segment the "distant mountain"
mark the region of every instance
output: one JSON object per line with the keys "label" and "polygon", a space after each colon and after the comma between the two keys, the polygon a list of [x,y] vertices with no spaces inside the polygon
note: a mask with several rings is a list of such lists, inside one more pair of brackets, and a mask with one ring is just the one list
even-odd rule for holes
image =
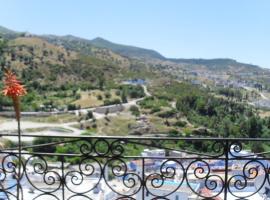
{"label": "distant mountain", "polygon": [[230,59],[223,59],[219,58],[221,59],[168,59],[171,61],[177,63],[193,65],[200,66],[204,66],[208,68],[210,70],[227,70],[231,68],[237,68],[235,69],[245,68],[245,70],[252,70],[252,71],[260,69],[259,66],[243,63],[237,62],[236,60]]}
{"label": "distant mountain", "polygon": [[106,62],[119,67],[130,67],[137,70],[142,66],[151,67],[155,70],[167,71],[174,74],[179,73],[183,70],[192,70],[221,71],[233,73],[238,72],[249,72],[262,71],[263,69],[257,66],[238,62],[236,60],[219,58],[217,59],[184,59],[166,58],[156,51],[127,45],[117,44],[102,38],[98,37],[92,40],[82,38],[70,35],[63,36],[47,35],[36,35],[13,31],[0,26],[0,36],[1,36],[10,40],[21,36],[25,37],[40,38],[45,41],[58,47],[64,48],[67,51],[78,53],[77,59],[80,59],[80,56],[88,56],[106,61]]}
{"label": "distant mountain", "polygon": [[[28,33],[21,33],[9,30],[10,29],[0,28],[0,34],[6,41],[3,47],[0,46],[0,52],[3,51],[0,56],[0,66],[4,66],[10,68],[20,76],[23,82],[27,82],[28,85],[35,85],[35,87],[52,90],[61,86],[66,87],[67,85],[71,85],[86,88],[97,88],[105,79],[108,83],[114,83],[114,81],[120,81],[130,77],[141,77],[148,76],[148,69],[142,64],[138,65],[130,59],[122,56],[106,48],[100,48],[91,44],[91,40],[81,38],[69,35],[65,36],[45,35],[36,35]],[[2,76],[1,69],[0,71],[0,80]],[[150,75],[153,75],[152,70]]]}
{"label": "distant mountain", "polygon": [[93,44],[91,40],[86,39],[70,35],[63,36],[47,35],[41,35],[43,36],[38,36],[36,37],[40,37],[48,42],[58,46],[61,46],[68,50],[74,51],[79,53],[82,55],[86,56],[90,56],[108,61],[119,66],[119,65],[124,66],[128,66],[129,64],[129,60],[116,52],[109,50],[111,49],[98,47]]}
{"label": "distant mountain", "polygon": [[20,33],[9,29],[2,26],[0,26],[0,36],[7,39],[10,39],[18,37],[18,36]]}
{"label": "distant mountain", "polygon": [[142,48],[125,45],[117,44],[104,39],[99,37],[92,40],[85,39],[78,37],[70,35],[63,36],[47,35],[41,35],[43,36],[38,36],[47,40],[47,41],[57,45],[61,45],[67,48],[72,50],[79,51],[84,54],[89,55],[91,55],[92,49],[93,47],[110,50],[124,57],[134,58],[141,59],[154,59],[165,60],[165,57],[153,50],[145,49]]}
{"label": "distant mountain", "polygon": [[153,50],[146,49],[127,45],[123,45],[114,43],[99,37],[92,40],[88,40],[70,35],[60,37],[56,36],[45,37],[48,41],[59,45],[60,44],[67,48],[75,51],[79,51],[84,54],[93,55],[93,48],[95,47],[103,49],[107,49],[120,55],[124,57],[146,61],[149,63],[154,60],[155,65],[159,63],[163,63],[167,61],[187,67],[194,68],[192,69],[207,68],[208,70],[229,71],[254,71],[262,69],[258,66],[244,63],[237,62],[236,60],[223,58],[211,59],[183,59],[167,58],[163,56],[159,53]]}
{"label": "distant mountain", "polygon": [[0,26],[0,33],[5,34],[12,34],[16,33],[16,32],[2,26]]}
{"label": "distant mountain", "polygon": [[145,59],[156,59],[165,60],[165,57],[164,57],[159,53],[153,50],[146,49],[132,46],[117,44],[104,39],[99,37],[96,38],[92,40],[91,39],[91,44],[97,47],[110,49],[111,50],[123,56],[134,58]]}

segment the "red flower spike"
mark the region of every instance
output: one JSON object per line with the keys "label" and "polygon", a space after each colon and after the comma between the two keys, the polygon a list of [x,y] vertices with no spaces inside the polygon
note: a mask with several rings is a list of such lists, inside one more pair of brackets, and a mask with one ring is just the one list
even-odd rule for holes
{"label": "red flower spike", "polygon": [[17,78],[15,74],[8,70],[6,70],[4,77],[4,87],[3,91],[2,91],[4,95],[9,97],[12,98],[15,111],[16,115],[16,119],[19,120],[20,116],[20,104],[19,97],[21,96],[23,96],[27,93],[25,88],[24,87]]}
{"label": "red flower spike", "polygon": [[12,98],[16,98],[20,96],[22,96],[26,94],[26,91],[24,87],[17,79],[16,75],[10,71],[6,71],[5,75],[4,84],[4,88],[3,93],[4,95]]}

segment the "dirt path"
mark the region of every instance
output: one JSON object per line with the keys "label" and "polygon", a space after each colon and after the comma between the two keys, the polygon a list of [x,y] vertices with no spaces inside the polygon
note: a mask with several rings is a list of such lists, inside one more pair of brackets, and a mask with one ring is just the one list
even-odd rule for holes
{"label": "dirt path", "polygon": [[[33,135],[43,135],[52,136],[57,134],[58,135],[62,135],[60,134],[67,135],[69,134],[74,135],[80,135],[84,131],[77,128],[72,127],[79,124],[77,121],[73,122],[63,123],[55,124],[57,123],[44,123],[28,121],[23,120],[21,123],[21,129],[24,135],[30,134]],[[5,133],[16,133],[17,127],[17,123],[15,119],[14,120],[0,121],[0,132]],[[87,109],[82,109],[74,111],[72,111],[73,113],[78,114],[80,112],[85,114],[89,111],[93,111],[94,117],[97,119],[101,119],[105,117],[106,117],[106,115],[94,112],[95,108],[91,108]],[[127,109],[132,105],[136,105],[138,101],[142,101],[145,97],[142,98],[140,98],[132,100],[127,103],[122,104],[126,110]],[[146,86],[143,86],[146,96],[151,96],[151,95],[148,91]],[[27,133],[27,129],[41,129],[44,128],[44,130],[42,131],[38,131],[32,130],[28,132]],[[53,130],[53,128],[65,129],[67,131],[61,131]],[[114,113],[111,113],[107,115],[109,116],[114,116],[118,114]],[[111,107],[109,106],[101,106],[104,107]]]}

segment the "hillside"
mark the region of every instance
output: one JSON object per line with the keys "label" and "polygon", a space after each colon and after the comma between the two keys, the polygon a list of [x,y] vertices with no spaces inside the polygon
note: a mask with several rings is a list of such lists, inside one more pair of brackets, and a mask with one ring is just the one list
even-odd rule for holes
{"label": "hillside", "polygon": [[2,26],[0,26],[0,37],[2,37],[8,39],[13,39],[19,36],[21,33],[19,32],[14,31],[9,29]]}
{"label": "hillside", "polygon": [[0,26],[0,33],[4,35],[15,34],[16,32],[2,26]]}
{"label": "hillside", "polygon": [[106,60],[115,64],[126,67],[130,65],[130,63],[128,59],[114,52],[109,49],[104,48],[100,48],[93,45],[90,40],[85,39],[77,37],[70,35],[64,36],[44,35],[40,36],[38,37],[40,37],[48,42],[53,44],[62,46],[67,49],[70,50],[75,51],[83,55],[96,57],[97,58],[101,59]]}
{"label": "hillside", "polygon": [[[141,100],[130,110],[124,110],[129,117],[124,120],[133,119],[132,124],[125,127],[125,134],[144,134],[154,132],[165,132],[173,135],[184,136],[200,135],[213,136],[224,136],[231,132],[235,136],[244,125],[248,131],[249,126],[244,124],[246,120],[257,121],[266,127],[257,117],[253,109],[248,103],[251,93],[243,90],[239,87],[238,89],[219,90],[214,83],[232,85],[249,82],[251,84],[257,83],[259,71],[264,73],[265,77],[269,77],[264,69],[257,66],[241,63],[231,59],[177,59],[165,58],[155,51],[130,46],[115,44],[100,38],[89,40],[69,35],[65,36],[22,34],[15,34],[11,31],[2,28],[2,39],[0,39],[0,57],[1,65],[13,70],[27,87],[28,93],[22,100],[22,111],[33,111],[72,110],[103,105],[124,104],[131,100],[142,98],[145,94],[142,86],[124,85],[122,81],[130,79],[147,79],[147,88],[151,95]],[[111,123],[112,127],[119,126],[118,122],[107,120],[104,124],[97,120],[94,124],[85,124],[84,127],[92,127],[95,131],[100,132]],[[0,110],[7,110],[12,106],[12,102],[6,98],[0,97]],[[133,124],[134,120],[141,113],[147,117],[147,121],[142,124]],[[204,132],[195,132],[199,127],[204,127]],[[256,131],[260,137],[263,133],[263,129]],[[225,93],[234,97],[224,97]],[[250,133],[246,130],[241,136]],[[130,112],[135,116],[130,118]],[[2,86],[0,82],[0,91]]]}
{"label": "hillside", "polygon": [[113,79],[123,73],[119,72],[124,68],[124,65],[118,66],[112,62],[107,57],[91,56],[87,56],[75,51],[70,50],[61,45],[57,45],[47,42],[47,41],[37,37],[32,36],[30,37],[18,37],[15,39],[8,40],[4,51],[1,57],[3,57],[4,63],[5,66],[15,71],[22,79],[25,82],[30,86],[34,84],[47,89],[57,88],[63,85],[71,84],[75,86],[84,84],[88,82],[86,87],[97,87],[99,83],[100,79]]}
{"label": "hillside", "polygon": [[236,62],[238,61],[231,59],[169,59],[173,62],[182,64],[186,64],[196,66],[204,66],[208,68],[210,70],[224,70],[222,71],[230,70],[243,71],[241,70],[248,71],[252,71],[260,70],[259,66],[248,64]]}
{"label": "hillside", "polygon": [[91,44],[97,47],[106,48],[118,53],[123,56],[140,59],[158,59],[163,60],[166,58],[159,53],[153,50],[145,49],[137,47],[132,46],[124,45],[113,43],[109,41],[99,37],[92,40],[91,39]]}
{"label": "hillside", "polygon": [[[92,80],[95,78],[82,78],[80,72],[86,70],[83,68],[91,68],[99,71],[99,74],[104,74],[108,77],[120,79],[124,79],[129,77],[140,78],[144,78],[156,73],[177,77],[182,76],[183,72],[189,71],[202,72],[206,73],[219,72],[235,76],[239,73],[269,74],[269,72],[257,66],[238,62],[231,59],[182,59],[166,58],[156,51],[127,45],[123,45],[114,43],[99,37],[92,40],[82,38],[70,35],[63,36],[47,35],[34,35],[27,33],[19,33],[0,26],[0,34],[4,38],[8,40],[8,50],[5,54],[6,65],[18,71],[21,71],[30,67],[32,75],[33,68],[39,68],[38,74],[52,75],[57,80],[61,79],[55,73],[60,66],[65,67],[61,71],[63,77],[70,77],[70,80]],[[53,73],[49,71],[54,68]],[[90,77],[95,75],[86,75]],[[93,63],[89,63],[90,59]],[[93,70],[88,71],[93,73]]]}
{"label": "hillside", "polygon": [[[171,67],[175,68],[179,70],[189,70],[220,71],[233,73],[238,72],[263,72],[264,70],[259,67],[255,65],[248,64],[237,62],[236,60],[230,59],[219,58],[215,59],[186,59],[166,58],[156,51],[127,45],[123,45],[114,43],[99,37],[92,40],[83,39],[75,36],[68,35],[63,37],[55,36],[42,36],[46,40],[55,44],[60,44],[66,47],[66,48],[81,52],[83,54],[95,56],[101,56],[99,55],[109,54],[109,58],[114,62],[114,57],[113,52],[119,56],[120,56],[120,62],[125,60],[126,64],[128,59],[130,64],[131,60],[140,60],[146,63],[151,66],[156,67],[160,70],[166,70]],[[97,54],[98,51],[101,54]]]}

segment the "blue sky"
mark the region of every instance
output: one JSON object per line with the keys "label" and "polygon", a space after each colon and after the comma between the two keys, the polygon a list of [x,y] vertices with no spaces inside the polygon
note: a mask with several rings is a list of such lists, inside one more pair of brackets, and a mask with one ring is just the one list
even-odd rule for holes
{"label": "blue sky", "polygon": [[166,57],[183,58],[232,58],[243,62],[255,64],[270,68],[270,0],[73,0],[1,0],[0,25],[19,31],[27,31],[38,34],[52,34],[63,35],[70,34],[90,39],[94,38],[99,36],[117,43],[128,44],[157,50]]}

